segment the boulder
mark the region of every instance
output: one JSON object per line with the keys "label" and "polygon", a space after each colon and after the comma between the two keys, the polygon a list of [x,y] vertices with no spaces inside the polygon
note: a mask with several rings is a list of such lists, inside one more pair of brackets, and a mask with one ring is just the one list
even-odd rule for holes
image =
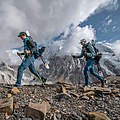
{"label": "boulder", "polygon": [[94,91],[94,87],[90,87],[90,89],[88,86],[87,88],[83,88],[83,92],[85,92]]}
{"label": "boulder", "polygon": [[11,115],[13,112],[13,97],[8,98],[0,99],[0,113],[4,113],[8,115]]}
{"label": "boulder", "polygon": [[95,95],[95,92],[94,91],[90,91],[82,94],[84,95],[82,96],[88,96]]}
{"label": "boulder", "polygon": [[64,93],[65,95],[66,91],[66,88],[62,85],[59,84],[56,88],[56,91],[59,93]]}
{"label": "boulder", "polygon": [[83,91],[86,92],[93,91],[97,93],[110,94],[111,93],[111,89],[109,88],[96,87],[92,87],[90,88],[84,88]]}
{"label": "boulder", "polygon": [[13,96],[10,94],[7,95],[8,99],[9,98]]}
{"label": "boulder", "polygon": [[11,91],[11,93],[15,95],[20,93],[19,89],[16,87],[14,87]]}
{"label": "boulder", "polygon": [[89,97],[85,96],[82,96],[82,99],[85,100],[89,100]]}
{"label": "boulder", "polygon": [[110,120],[110,119],[106,114],[98,112],[91,112],[81,111],[83,114],[87,116],[89,120]]}
{"label": "boulder", "polygon": [[98,112],[89,112],[88,115],[89,120],[110,120],[110,119],[106,114]]}
{"label": "boulder", "polygon": [[41,103],[43,104],[33,103],[30,102],[28,106],[25,107],[25,116],[28,118],[32,118],[34,120],[44,120],[45,117],[47,112],[49,111],[51,107],[49,103],[44,101]]}
{"label": "boulder", "polygon": [[113,94],[120,93],[120,90],[118,89],[113,89],[112,92]]}
{"label": "boulder", "polygon": [[70,95],[66,93],[67,94],[61,93],[59,94],[55,96],[54,95],[54,99],[56,99],[60,102],[66,101],[67,100],[71,100],[71,96]]}
{"label": "boulder", "polygon": [[93,91],[105,94],[110,94],[111,93],[111,89],[109,88],[105,88],[97,87],[93,89],[95,90]]}
{"label": "boulder", "polygon": [[75,92],[69,92],[70,95],[74,97],[79,98],[79,95]]}

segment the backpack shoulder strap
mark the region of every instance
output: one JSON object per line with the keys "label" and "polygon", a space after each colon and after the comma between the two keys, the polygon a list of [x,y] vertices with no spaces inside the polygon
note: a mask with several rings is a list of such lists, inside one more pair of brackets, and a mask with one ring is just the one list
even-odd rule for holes
{"label": "backpack shoulder strap", "polygon": [[89,47],[87,46],[89,46],[89,42],[88,42],[85,47],[86,51],[86,52],[90,53]]}
{"label": "backpack shoulder strap", "polygon": [[29,47],[32,52],[36,51],[37,47],[36,49],[36,45],[35,42],[31,39],[29,37],[29,39],[26,43],[28,47]]}
{"label": "backpack shoulder strap", "polygon": [[96,54],[100,51],[96,48],[95,44],[92,44],[93,47],[96,53]]}
{"label": "backpack shoulder strap", "polygon": [[32,48],[36,47],[33,40],[28,40],[27,43],[28,47],[32,47]]}

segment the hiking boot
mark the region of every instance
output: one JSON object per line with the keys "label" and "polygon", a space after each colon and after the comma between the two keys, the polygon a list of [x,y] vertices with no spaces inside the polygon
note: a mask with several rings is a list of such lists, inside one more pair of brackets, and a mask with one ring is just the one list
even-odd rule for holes
{"label": "hiking boot", "polygon": [[20,86],[20,84],[16,84],[13,86],[19,88]]}
{"label": "hiking boot", "polygon": [[21,85],[16,85],[16,84],[12,86],[10,86],[11,89],[15,87],[19,88],[20,86]]}

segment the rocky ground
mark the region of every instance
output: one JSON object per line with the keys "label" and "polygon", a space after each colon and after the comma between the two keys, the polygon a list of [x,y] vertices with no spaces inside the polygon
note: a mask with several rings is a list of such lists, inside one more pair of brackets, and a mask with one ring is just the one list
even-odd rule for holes
{"label": "rocky ground", "polygon": [[[31,118],[34,120],[43,120],[45,117],[45,120],[110,120],[108,119],[115,120],[120,120],[120,76],[110,76],[106,78],[106,86],[104,89],[100,87],[100,83],[95,83],[90,85],[93,87],[87,89],[83,89],[81,84],[70,84],[62,82],[58,82],[54,84],[48,85],[47,84],[45,89],[44,87],[38,85],[34,86],[23,86],[18,89],[20,90],[16,93],[9,88],[8,85],[2,84],[0,86],[0,120],[6,120],[4,119],[13,120],[31,120]],[[12,102],[9,102],[5,99],[10,99],[13,98],[13,105]],[[7,109],[9,108],[10,110]]]}

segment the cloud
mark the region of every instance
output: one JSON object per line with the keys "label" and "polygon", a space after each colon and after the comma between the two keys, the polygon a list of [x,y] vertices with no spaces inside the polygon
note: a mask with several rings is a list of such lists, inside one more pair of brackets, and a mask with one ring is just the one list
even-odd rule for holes
{"label": "cloud", "polygon": [[102,7],[103,7],[108,10],[111,10],[116,9],[114,10],[118,9],[119,6],[118,1],[119,0],[111,0],[102,5]]}
{"label": "cloud", "polygon": [[15,47],[22,46],[22,42],[16,37],[17,35],[20,31],[29,30],[31,33],[33,37],[38,43],[47,44],[51,41],[53,37],[58,35],[70,26],[70,24],[74,24],[74,26],[78,25],[80,21],[81,22],[85,20],[92,14],[101,6],[108,4],[114,3],[114,0],[91,0],[93,1],[87,0],[75,0],[77,1],[69,0],[18,0],[1,0],[0,3],[0,18],[1,16],[0,23],[1,28],[0,31],[0,43],[1,41],[0,49],[0,53],[1,55],[4,51]]}
{"label": "cloud", "polygon": [[70,36],[66,41],[65,39],[63,43],[62,44],[61,49],[62,47],[61,52],[62,50],[61,54],[63,55],[68,54],[66,55],[70,54],[74,54],[79,53],[81,52],[81,48],[82,46],[80,44],[80,40],[82,39],[86,39],[87,41],[88,42],[89,42],[93,39],[95,39],[95,30],[91,27],[93,26],[88,26],[81,28],[82,27],[78,27],[76,28],[71,30],[70,35]]}
{"label": "cloud", "polygon": [[120,40],[118,40],[113,43],[113,48],[115,52],[116,55],[120,56]]}

